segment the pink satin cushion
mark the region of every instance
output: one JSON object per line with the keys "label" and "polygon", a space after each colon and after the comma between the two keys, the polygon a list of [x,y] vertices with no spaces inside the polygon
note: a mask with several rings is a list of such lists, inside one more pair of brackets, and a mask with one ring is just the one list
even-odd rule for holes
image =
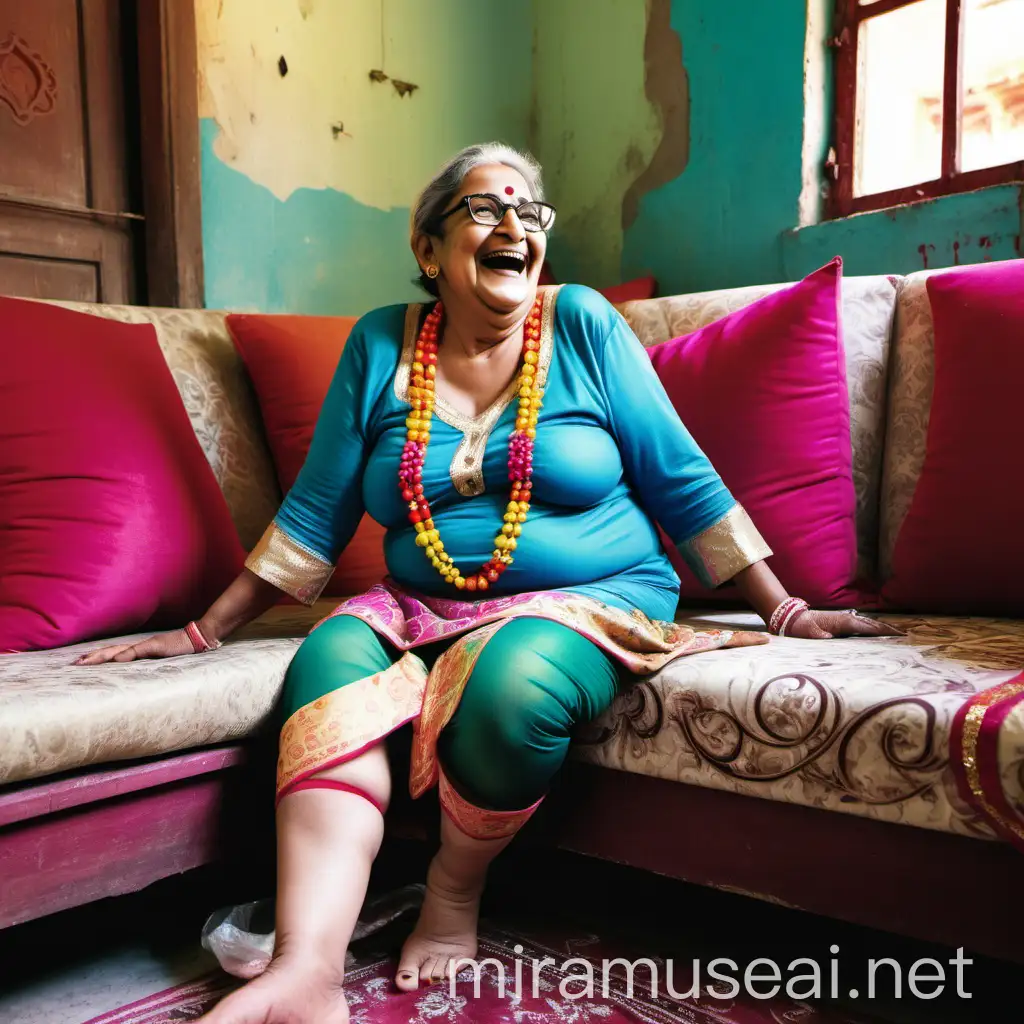
{"label": "pink satin cushion", "polygon": [[882,590],[888,606],[920,612],[1024,617],[1024,541],[1020,537],[1024,512],[1024,420],[1021,415],[1021,383],[1024,379],[1024,259],[962,268],[930,276],[926,283],[934,324],[934,381],[924,462],[910,508],[895,542],[892,575]]}
{"label": "pink satin cushion", "polygon": [[223,496],[197,440],[151,326],[125,324],[36,302],[0,298],[0,495],[0,652],[46,649],[90,639],[152,629],[179,627],[202,613],[243,566],[244,554]]}
{"label": "pink satin cushion", "polygon": [[[650,347],[649,355],[681,419],[775,553],[768,563],[790,593],[818,607],[853,607],[864,598],[856,586],[857,554],[849,404],[840,314],[842,263],[838,258],[797,284],[769,295],[693,333]],[[681,599],[691,602],[719,602],[728,595],[703,588],[670,546],[669,551],[682,582]]]}

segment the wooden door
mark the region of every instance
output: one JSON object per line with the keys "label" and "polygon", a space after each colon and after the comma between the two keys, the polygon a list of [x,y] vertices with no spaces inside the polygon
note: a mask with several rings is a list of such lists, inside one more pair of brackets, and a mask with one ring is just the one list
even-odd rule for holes
{"label": "wooden door", "polygon": [[133,170],[138,164],[137,84],[134,80],[136,46],[131,6],[115,0],[0,0],[0,294],[25,297],[125,303],[137,301],[135,253],[143,250],[142,225]]}

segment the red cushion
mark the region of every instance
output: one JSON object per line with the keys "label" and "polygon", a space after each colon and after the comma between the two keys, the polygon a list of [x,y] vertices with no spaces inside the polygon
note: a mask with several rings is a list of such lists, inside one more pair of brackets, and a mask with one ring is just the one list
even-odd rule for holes
{"label": "red cushion", "polygon": [[[232,314],[225,320],[253,382],[282,492],[286,493],[294,484],[308,451],[319,413],[345,344],[357,318]],[[338,560],[336,571],[324,592],[325,596],[346,596],[359,593],[380,582],[387,572],[383,552],[384,529],[368,516],[364,516],[353,538]]]}
{"label": "red cushion", "polygon": [[600,289],[600,293],[612,304],[618,304],[630,301],[649,299],[656,297],[657,291],[657,281],[652,275],[607,288]]}
{"label": "red cushion", "polygon": [[[855,585],[857,556],[849,406],[840,316],[841,262],[838,258],[799,283],[772,294],[693,333],[652,347],[649,354],[679,415],[775,553],[769,564],[789,591],[820,607],[853,606],[864,598]],[[706,591],[670,548],[682,580],[681,599],[705,602],[723,598],[722,591]]]}
{"label": "red cushion", "polygon": [[1024,259],[962,268],[932,276],[926,282],[934,323],[934,384],[924,462],[911,505],[894,546],[892,577],[882,591],[889,606],[924,612],[1024,616],[1024,543],[1021,539],[1021,521],[1024,510],[1024,475],[1021,471],[1024,431],[1020,408],[1021,384],[1024,379]]}
{"label": "red cushion", "polygon": [[224,499],[196,437],[151,325],[129,325],[36,302],[0,298],[0,495],[0,651],[47,649],[90,639],[153,629],[178,627],[200,615],[242,569],[244,554]]}

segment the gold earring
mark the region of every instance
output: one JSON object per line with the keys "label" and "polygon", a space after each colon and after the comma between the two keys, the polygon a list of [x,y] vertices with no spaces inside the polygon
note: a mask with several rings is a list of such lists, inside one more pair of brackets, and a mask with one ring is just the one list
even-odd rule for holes
{"label": "gold earring", "polygon": [[435,265],[428,265],[425,272],[428,278],[432,279],[436,279],[439,275],[439,268]]}

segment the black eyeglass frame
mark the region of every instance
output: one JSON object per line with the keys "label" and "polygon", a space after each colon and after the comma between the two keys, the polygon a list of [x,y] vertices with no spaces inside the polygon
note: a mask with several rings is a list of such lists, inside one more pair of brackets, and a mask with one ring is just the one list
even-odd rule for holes
{"label": "black eyeglass frame", "polygon": [[[433,227],[438,228],[445,220],[465,207],[474,221],[488,227],[494,227],[502,223],[509,209],[513,210],[522,223],[525,230],[533,233],[539,231],[548,232],[554,224],[557,212],[552,205],[542,201],[529,200],[518,204],[505,202],[498,196],[488,193],[477,193],[463,196],[453,208],[434,218],[432,222]],[[469,202],[474,199],[486,199],[492,201],[499,209],[499,219],[493,224],[479,221],[474,214]],[[523,207],[533,206],[549,212],[550,219],[546,227],[529,228],[521,219],[519,212]]]}

